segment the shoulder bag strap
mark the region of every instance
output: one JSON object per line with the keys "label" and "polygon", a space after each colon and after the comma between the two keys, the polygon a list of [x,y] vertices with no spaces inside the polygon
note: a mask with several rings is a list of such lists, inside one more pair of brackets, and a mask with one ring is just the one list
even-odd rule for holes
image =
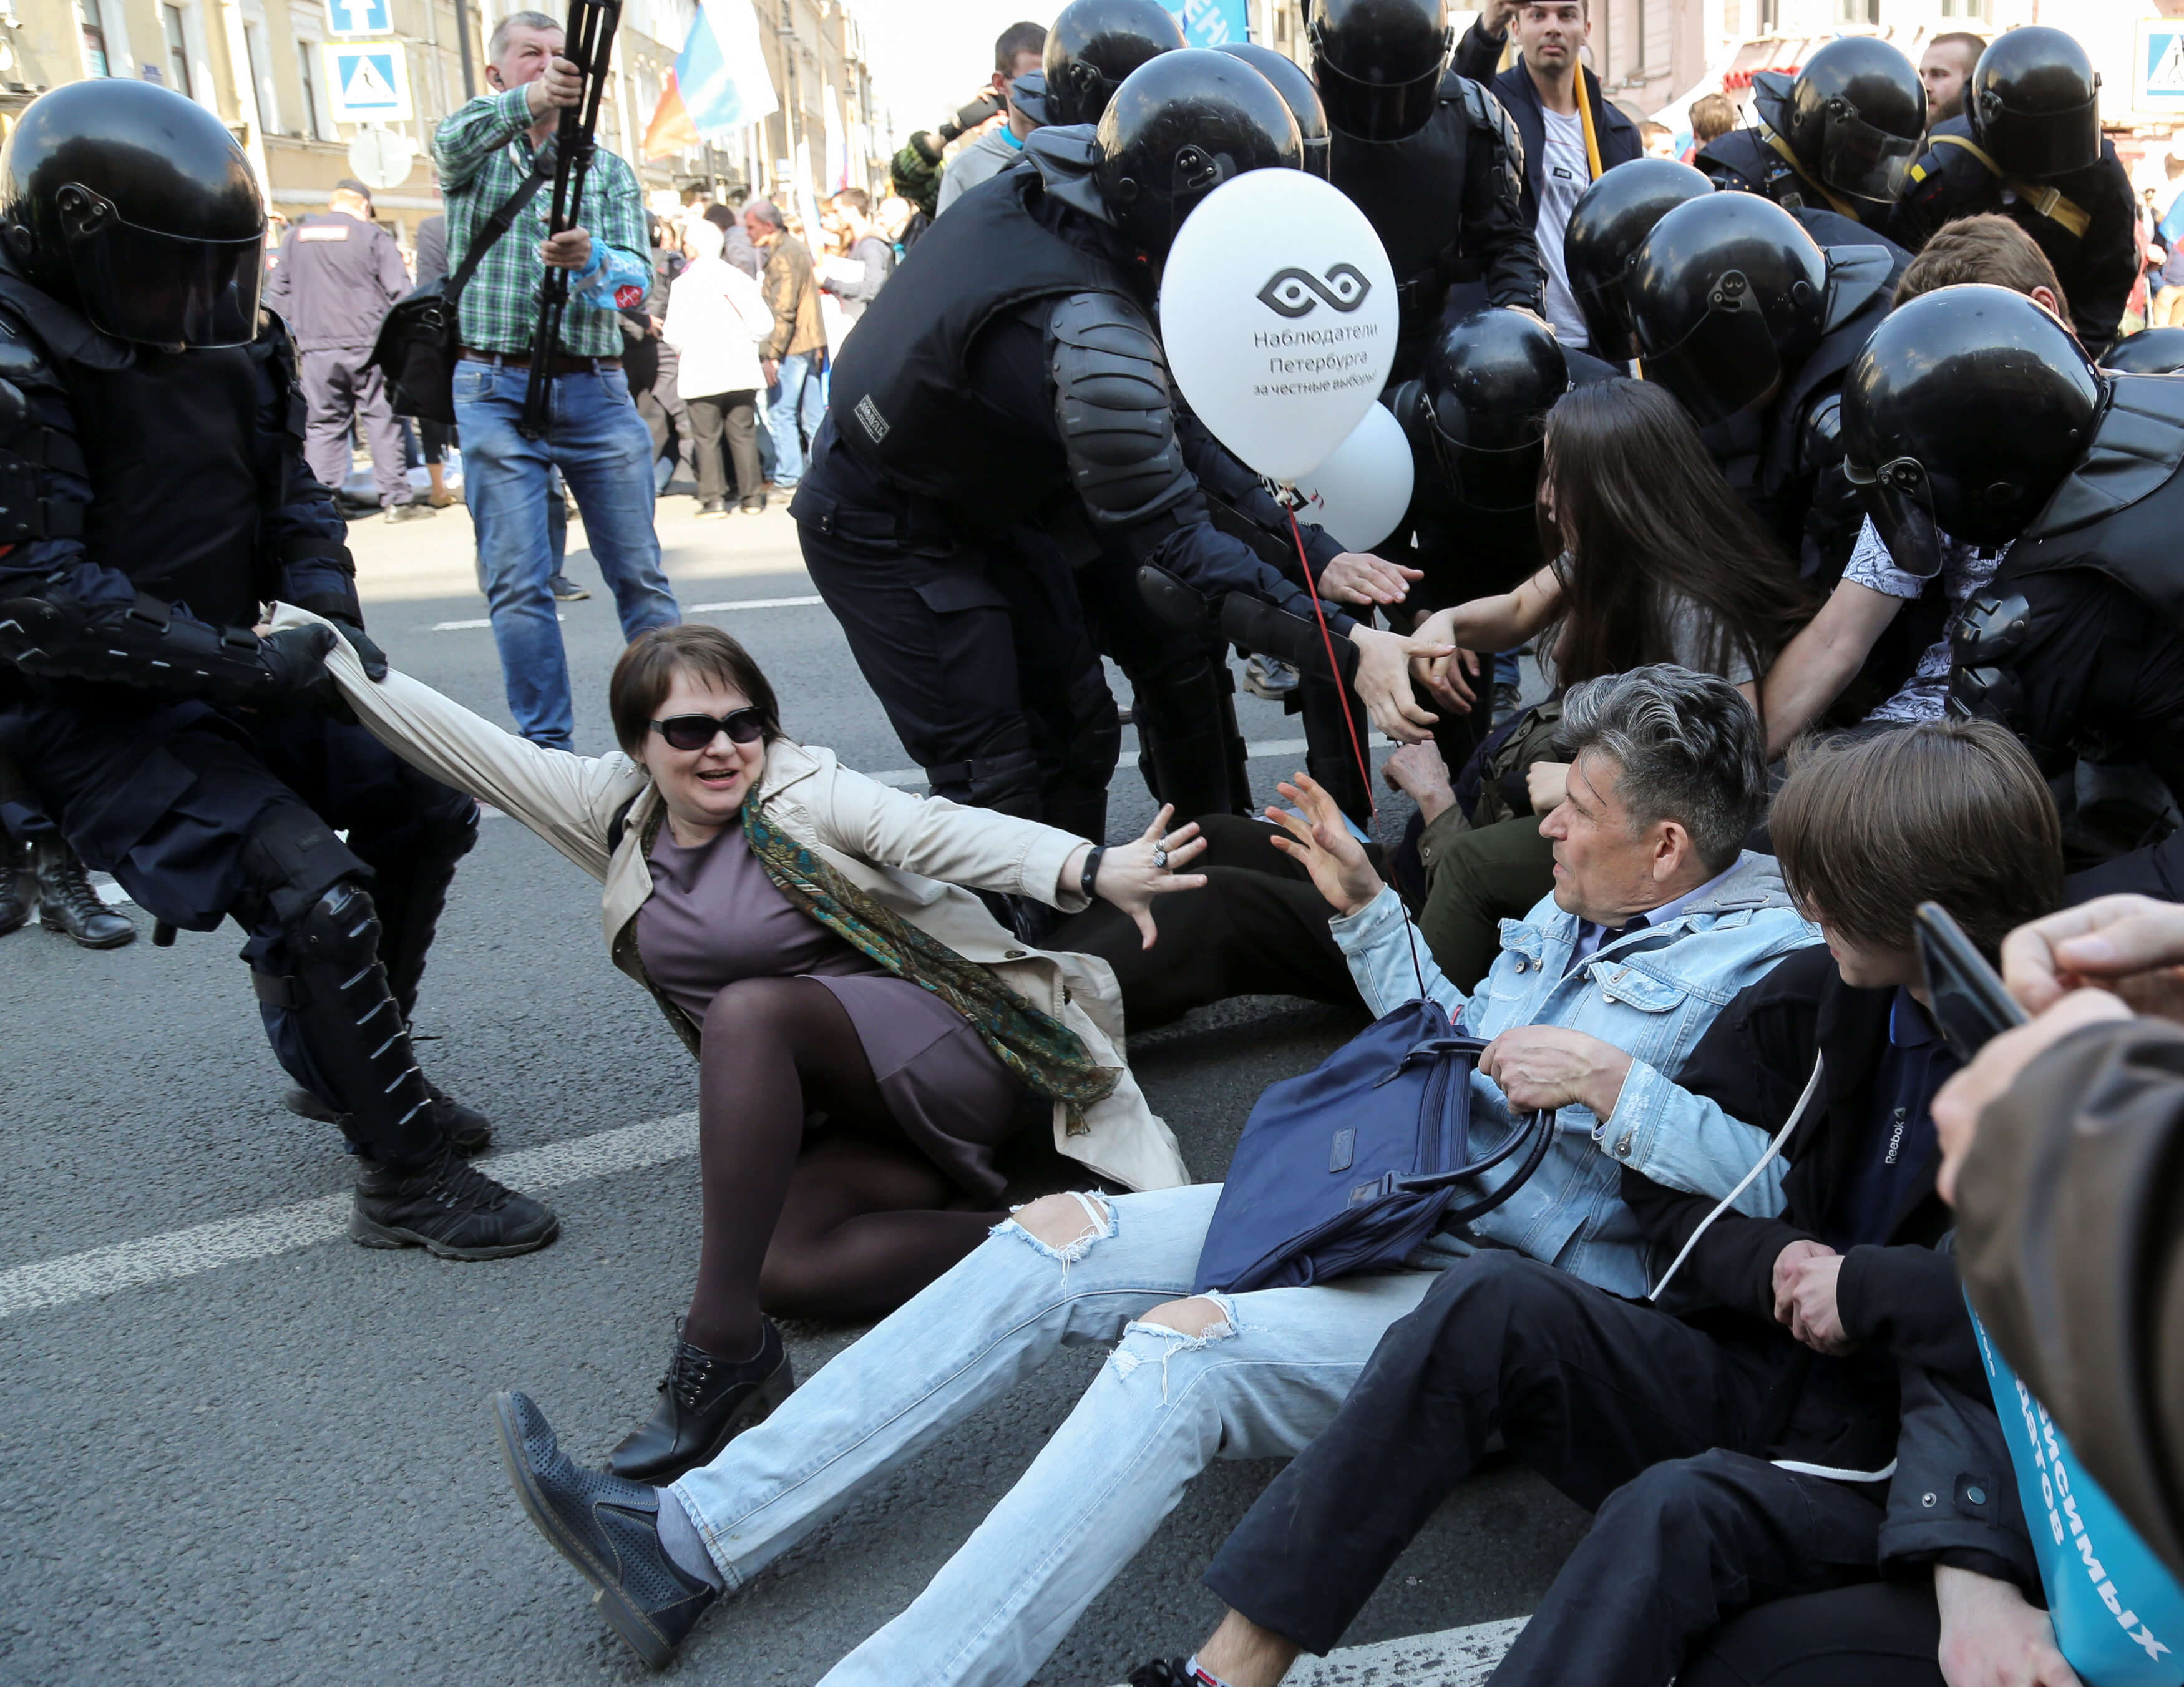
{"label": "shoulder bag strap", "polygon": [[443,298],[450,307],[459,305],[460,296],[488,251],[505,234],[517,215],[553,172],[556,163],[551,141],[535,155],[532,168],[520,186],[492,213],[467,250],[461,263],[443,288]]}

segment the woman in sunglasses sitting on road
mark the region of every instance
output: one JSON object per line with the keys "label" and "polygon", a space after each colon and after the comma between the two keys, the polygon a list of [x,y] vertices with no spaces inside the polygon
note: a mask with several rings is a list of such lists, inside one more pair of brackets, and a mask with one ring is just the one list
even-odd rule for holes
{"label": "woman in sunglasses sitting on road", "polygon": [[1050,1114],[1059,1151],[1133,1189],[1173,1187],[1189,1179],[1171,1132],[1148,1108],[1119,1052],[1123,1010],[1112,969],[1083,954],[1033,950],[994,919],[977,890],[1080,911],[1096,896],[1128,913],[1150,944],[1153,897],[1204,882],[1170,870],[1204,848],[1191,826],[1166,834],[1167,809],[1139,838],[1106,849],[1045,824],[892,790],[783,735],[772,687],[737,640],[709,625],[683,623],[644,633],[624,651],[610,681],[610,716],[623,752],[592,759],[528,744],[398,672],[374,683],[345,643],[327,661],[344,699],[374,735],[422,770],[508,813],[604,882],[603,920],[612,960],[650,990],[699,1060],[703,1237],[696,1289],[654,1415],[610,1455],[613,1473],[661,1484],[706,1461],[789,1392],[791,1366],[770,1315],[868,1321],[892,1310],[972,1250],[1005,1215],[994,1152],[1028,1117]]}

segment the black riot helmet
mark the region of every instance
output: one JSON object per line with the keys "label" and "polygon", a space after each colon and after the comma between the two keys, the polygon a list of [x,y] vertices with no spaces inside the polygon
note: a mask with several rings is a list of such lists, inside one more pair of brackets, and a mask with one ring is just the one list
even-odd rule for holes
{"label": "black riot helmet", "polygon": [[2114,372],[2135,374],[2167,374],[2184,371],[2184,327],[2148,327],[2116,341],[2099,360],[2101,368]]}
{"label": "black riot helmet", "polygon": [[1312,53],[1312,75],[1331,126],[1347,136],[1367,142],[1393,142],[1419,131],[1431,118],[1452,40],[1443,0],[1322,0],[1312,7],[1307,33]]}
{"label": "black riot helmet", "polygon": [[1755,104],[1763,120],[1782,137],[1808,175],[1839,194],[1892,204],[1903,193],[1926,126],[1926,99],[1918,71],[1899,48],[1875,36],[1845,36],[1826,42],[1808,59],[1784,93],[1777,91],[1778,78],[1754,76]]}
{"label": "black riot helmet", "polygon": [[1131,74],[1116,92],[1097,126],[1093,180],[1117,226],[1155,259],[1164,257],[1189,211],[1221,184],[1250,170],[1269,167],[1301,168],[1301,142],[1287,105],[1271,83],[1240,59],[1212,49],[1184,49],[1156,57]]}
{"label": "black riot helmet", "polygon": [[1264,75],[1282,97],[1297,126],[1303,148],[1303,169],[1323,180],[1331,180],[1330,131],[1324,109],[1310,76],[1292,59],[1258,43],[1234,42],[1214,49],[1239,58]]}
{"label": "black riot helmet", "polygon": [[68,83],[40,97],[25,109],[0,154],[0,223],[12,262],[35,286],[82,312],[99,330],[123,339],[165,346],[208,347],[247,344],[255,338],[264,265],[265,214],[259,191],[241,146],[217,117],[186,97],[153,84],[118,77]]}
{"label": "black riot helmet", "polygon": [[1423,412],[1432,450],[1453,497],[1462,506],[1482,511],[1513,511],[1533,506],[1543,455],[1547,413],[1570,385],[1565,355],[1552,332],[1528,314],[1509,308],[1487,308],[1463,316],[1445,331],[1429,355],[1422,381]]}
{"label": "black riot helmet", "polygon": [[1992,285],[1947,287],[1908,302],[1881,321],[1847,376],[1841,409],[1846,470],[1899,567],[1929,578],[1940,568],[1942,534],[1986,548],[2008,543],[2020,534],[2075,467],[2089,446],[2104,395],[2103,382],[2075,337],[2055,317],[2024,295]]}
{"label": "black riot helmet", "polygon": [[2041,180],[2090,167],[2102,156],[2098,95],[2100,81],[2085,50],[2073,36],[2057,28],[2034,25],[2011,30],[1994,40],[1981,54],[1965,90],[1965,111],[1974,138],[2004,174]]}
{"label": "black riot helmet", "polygon": [[1708,198],[1713,191],[1713,182],[1692,166],[1665,159],[1641,157],[1604,171],[1578,199],[1569,216],[1563,241],[1568,281],[1585,321],[1594,355],[1618,363],[1637,355],[1624,284],[1642,242],[1666,213],[1690,199]]}
{"label": "black riot helmet", "polygon": [[1186,46],[1179,22],[1158,0],[1072,0],[1060,12],[1047,33],[1042,70],[1045,81],[1045,120],[1055,125],[1097,124],[1118,87],[1135,70],[1155,56]]}
{"label": "black riot helmet", "polygon": [[1626,295],[1646,377],[1665,385],[1702,427],[1771,398],[1786,369],[1794,369],[1820,340],[1825,319],[1828,282],[1827,259],[1809,234],[1783,208],[1757,194],[1720,192],[1667,211],[1641,246],[1626,282]]}

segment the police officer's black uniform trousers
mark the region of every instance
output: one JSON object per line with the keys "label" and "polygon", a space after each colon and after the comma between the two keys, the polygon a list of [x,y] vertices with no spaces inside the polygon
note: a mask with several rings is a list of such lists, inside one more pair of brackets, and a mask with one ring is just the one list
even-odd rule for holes
{"label": "police officer's black uniform trousers", "polygon": [[[0,743],[86,865],[109,872],[154,919],[183,930],[210,932],[231,915],[248,935],[241,956],[250,966],[272,1048],[295,1082],[337,1109],[354,1093],[355,1061],[406,1025],[455,863],[476,842],[476,802],[410,768],[361,729],[292,705],[276,715],[247,716],[193,701],[160,705],[122,688],[81,686],[37,694],[12,675],[13,698],[0,701]],[[376,911],[378,957],[399,1021],[359,1027],[348,1050],[304,1014],[309,992],[342,981],[320,978],[310,952],[315,913],[341,887],[370,893],[330,899],[360,920]],[[442,1132],[428,1107],[403,1120],[356,1109],[345,1114],[352,1149],[394,1168],[423,1165],[441,1147]]]}

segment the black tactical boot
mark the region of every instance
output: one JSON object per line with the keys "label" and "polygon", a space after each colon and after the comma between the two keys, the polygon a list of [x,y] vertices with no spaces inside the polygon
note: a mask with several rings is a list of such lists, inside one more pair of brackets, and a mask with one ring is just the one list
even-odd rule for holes
{"label": "black tactical boot", "polygon": [[418,1245],[442,1258],[473,1260],[502,1258],[543,1248],[558,1235],[558,1219],[543,1204],[508,1189],[463,1160],[448,1143],[430,1164],[407,1173],[360,1159],[350,1227],[351,1238],[365,1247],[387,1248]]}
{"label": "black tactical boot", "polygon": [[138,933],[131,920],[107,906],[89,882],[84,866],[65,842],[58,837],[42,837],[34,841],[31,851],[42,926],[64,933],[82,947],[99,950],[115,948],[133,941]]}
{"label": "black tactical boot", "polygon": [[593,1602],[621,1637],[655,1668],[665,1667],[704,1612],[720,1596],[718,1589],[688,1576],[670,1557],[657,1533],[660,1494],[655,1486],[580,1469],[559,1448],[553,1431],[537,1405],[521,1393],[500,1393],[493,1402],[504,1461],[525,1513],[554,1547],[595,1589]]}
{"label": "black tactical boot", "polygon": [[18,851],[4,832],[0,832],[0,935],[6,935],[26,923],[32,913],[32,901],[27,891]]}
{"label": "black tactical boot", "polygon": [[[428,1081],[426,1085],[432,1119],[460,1154],[466,1156],[483,1152],[491,1145],[491,1124],[481,1112],[456,1101]],[[347,1128],[348,1116],[305,1088],[292,1086],[283,1095],[283,1105],[293,1114],[313,1121]]]}
{"label": "black tactical boot", "polygon": [[762,1422],[794,1388],[793,1366],[772,1321],[766,1320],[759,1354],[744,1362],[727,1361],[678,1338],[668,1371],[660,1385],[660,1404],[649,1421],[622,1441],[610,1455],[605,1468],[613,1476],[662,1485],[711,1461],[734,1436]]}

